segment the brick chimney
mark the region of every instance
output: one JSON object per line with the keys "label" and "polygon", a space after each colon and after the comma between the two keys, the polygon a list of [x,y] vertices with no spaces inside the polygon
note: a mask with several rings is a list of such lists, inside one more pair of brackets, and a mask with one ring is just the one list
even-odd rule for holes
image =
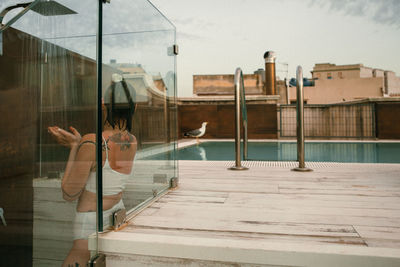
{"label": "brick chimney", "polygon": [[275,64],[276,56],[275,52],[271,51],[267,51],[264,55],[265,63],[265,90],[267,95],[276,95],[276,73]]}

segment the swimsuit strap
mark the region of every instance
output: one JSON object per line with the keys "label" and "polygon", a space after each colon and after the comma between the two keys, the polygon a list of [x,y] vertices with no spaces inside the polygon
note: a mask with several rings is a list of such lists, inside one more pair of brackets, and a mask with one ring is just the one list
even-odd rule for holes
{"label": "swimsuit strap", "polygon": [[108,160],[108,149],[107,142],[104,137],[105,136],[102,136],[105,146],[106,156],[106,160]]}
{"label": "swimsuit strap", "polygon": [[92,141],[88,140],[85,141],[80,144],[79,145],[80,148],[83,144],[87,143],[90,143],[96,145],[96,143]]}

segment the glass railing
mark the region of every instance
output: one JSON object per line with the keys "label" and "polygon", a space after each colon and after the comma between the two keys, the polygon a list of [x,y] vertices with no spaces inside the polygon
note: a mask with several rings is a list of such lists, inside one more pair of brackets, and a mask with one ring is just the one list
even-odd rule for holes
{"label": "glass railing", "polygon": [[[177,176],[174,155],[175,143],[176,138],[175,133],[176,110],[175,105],[175,55],[172,50],[175,43],[175,27],[170,23],[147,1],[118,0],[104,6],[104,16],[103,23],[104,27],[103,46],[103,90],[107,90],[108,86],[113,83],[112,79],[118,79],[129,88],[133,90],[136,107],[132,124],[132,133],[136,138],[137,149],[133,168],[122,197],[124,205],[128,213],[147,200],[151,199],[169,188],[170,179]],[[155,161],[145,160],[145,156],[168,151],[164,161]]]}
{"label": "glass railing", "polygon": [[[96,239],[98,217],[104,218],[100,232],[113,228],[114,213],[125,209],[128,216],[170,188],[171,179],[177,177],[176,144],[176,75],[174,47],[175,43],[175,28],[150,2],[143,0],[116,0],[103,5],[103,16],[98,17],[98,1],[60,0],[40,2],[34,11],[30,10],[1,33],[0,78],[0,96],[4,127],[0,131],[0,206],[5,223],[0,218],[0,248],[2,260],[10,266],[59,266],[65,264],[85,266],[90,256],[87,238]],[[97,83],[98,58],[96,53],[100,47],[103,53],[101,84]],[[96,185],[102,177],[102,210],[97,210],[98,198]],[[167,151],[164,161],[145,160],[145,156]],[[99,21],[103,23],[103,42],[98,44],[97,30]],[[5,24],[22,10],[10,10],[3,20]],[[0,11],[18,2],[10,0],[0,2]],[[97,146],[102,149],[102,158],[96,157]],[[100,132],[103,140],[96,140],[96,134]],[[90,248],[94,256],[97,252],[95,246]],[[99,113],[102,117],[101,125],[97,123]],[[98,166],[102,166],[101,175],[97,175]]]}

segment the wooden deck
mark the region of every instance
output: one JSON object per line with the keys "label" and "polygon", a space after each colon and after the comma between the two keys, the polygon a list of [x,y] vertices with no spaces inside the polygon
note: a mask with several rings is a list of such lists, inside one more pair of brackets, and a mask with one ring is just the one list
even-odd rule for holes
{"label": "wooden deck", "polygon": [[272,162],[249,162],[244,164],[251,165],[249,171],[228,171],[227,167],[232,166],[233,162],[189,161],[179,161],[179,187],[171,191],[130,221],[128,226],[118,232],[111,232],[100,236],[99,245],[100,250],[107,254],[107,266],[305,266],[400,266],[400,164],[360,164],[316,163],[308,165],[315,171],[307,173],[289,171],[296,163]]}

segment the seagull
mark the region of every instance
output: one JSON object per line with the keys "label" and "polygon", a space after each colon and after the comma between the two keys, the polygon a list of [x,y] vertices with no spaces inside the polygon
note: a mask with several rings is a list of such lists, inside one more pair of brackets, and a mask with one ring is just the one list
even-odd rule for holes
{"label": "seagull", "polygon": [[203,122],[201,128],[189,131],[189,132],[184,133],[184,137],[196,137],[197,143],[199,143],[199,142],[198,138],[204,135],[206,130],[206,124],[207,126],[208,122]]}

